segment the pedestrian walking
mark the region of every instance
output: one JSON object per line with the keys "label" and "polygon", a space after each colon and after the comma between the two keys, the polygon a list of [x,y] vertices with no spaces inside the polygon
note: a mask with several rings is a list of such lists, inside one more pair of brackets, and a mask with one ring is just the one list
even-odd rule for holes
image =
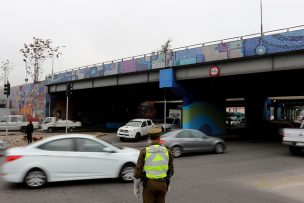
{"label": "pedestrian walking", "polygon": [[142,183],[143,190],[142,194],[144,203],[165,203],[165,196],[169,188],[170,179],[174,172],[173,157],[170,150],[160,144],[161,128],[154,128],[148,131],[148,133],[151,141],[151,145],[141,150],[138,159],[135,169],[134,174],[134,194],[138,199],[140,196],[140,188]]}
{"label": "pedestrian walking", "polygon": [[30,120],[26,128],[27,138],[28,144],[32,143],[32,139],[33,127],[32,121]]}

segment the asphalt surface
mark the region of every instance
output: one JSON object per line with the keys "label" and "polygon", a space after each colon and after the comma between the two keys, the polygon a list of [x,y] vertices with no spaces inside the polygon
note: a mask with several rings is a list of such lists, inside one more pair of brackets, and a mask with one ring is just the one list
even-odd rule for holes
{"label": "asphalt surface", "polygon": [[[304,164],[303,160],[304,156],[291,156],[288,151],[286,146],[276,142],[236,141],[227,142],[227,153],[218,155],[214,154],[194,154],[185,156],[174,160],[175,168],[175,174],[172,180],[171,189],[167,196],[167,202],[178,203],[185,203],[183,202],[195,203],[207,202],[214,203],[233,202],[240,203],[287,203],[291,202],[293,203],[304,202],[304,197],[303,193],[304,187]],[[133,195],[133,184],[124,184],[115,179],[102,180],[62,182],[49,184],[46,188],[34,190],[28,189],[21,185],[11,184],[5,183],[0,179],[0,202],[83,202],[126,203],[141,202],[141,199],[136,199]],[[122,143],[113,135],[108,135],[101,138],[112,142],[116,142],[121,145],[140,148],[149,143],[145,139],[140,142],[126,142]]]}

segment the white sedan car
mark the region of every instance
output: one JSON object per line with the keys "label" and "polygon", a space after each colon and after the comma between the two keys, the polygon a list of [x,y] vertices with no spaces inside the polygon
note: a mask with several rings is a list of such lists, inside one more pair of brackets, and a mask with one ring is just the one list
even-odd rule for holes
{"label": "white sedan car", "polygon": [[44,186],[48,182],[76,180],[107,178],[119,178],[125,182],[132,182],[133,178],[134,168],[139,154],[139,150],[130,148],[122,148],[108,143],[90,135],[72,134],[68,135],[64,134],[47,138],[24,147],[20,147],[12,148],[7,150],[5,159],[1,173],[3,179],[8,182],[15,183],[25,183],[28,187],[37,188]]}

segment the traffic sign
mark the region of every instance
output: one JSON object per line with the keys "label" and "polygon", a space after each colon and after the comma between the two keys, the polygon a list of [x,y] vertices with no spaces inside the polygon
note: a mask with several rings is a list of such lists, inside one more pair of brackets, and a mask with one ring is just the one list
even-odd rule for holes
{"label": "traffic sign", "polygon": [[210,76],[215,77],[215,76],[219,76],[220,72],[220,70],[218,66],[213,65],[213,66],[210,67],[209,72]]}

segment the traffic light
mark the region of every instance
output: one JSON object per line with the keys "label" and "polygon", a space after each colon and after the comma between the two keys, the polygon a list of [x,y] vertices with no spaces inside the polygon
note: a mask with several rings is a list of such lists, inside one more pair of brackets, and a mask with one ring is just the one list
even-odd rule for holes
{"label": "traffic light", "polygon": [[8,83],[4,84],[4,94],[8,96],[10,95],[10,84],[7,80],[7,82]]}
{"label": "traffic light", "polygon": [[73,88],[72,83],[67,83],[66,90],[66,96],[69,97],[71,96],[72,92],[72,86]]}

